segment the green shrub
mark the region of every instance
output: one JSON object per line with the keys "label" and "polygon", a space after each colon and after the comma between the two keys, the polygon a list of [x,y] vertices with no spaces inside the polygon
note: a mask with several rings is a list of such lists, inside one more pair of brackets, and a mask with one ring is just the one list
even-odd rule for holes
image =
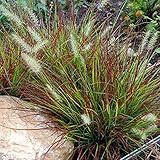
{"label": "green shrub", "polygon": [[[154,135],[158,129],[156,124],[159,113],[156,108],[157,106],[160,83],[160,79],[156,77],[159,69],[156,65],[148,66],[151,59],[155,55],[154,47],[159,35],[156,31],[151,37],[151,32],[147,32],[137,50],[128,46],[134,38],[132,33],[129,35],[123,34],[123,30],[119,31],[118,24],[113,27],[103,25],[105,24],[97,25],[95,15],[89,12],[79,25],[76,24],[73,16],[71,20],[62,18],[62,15],[55,14],[54,21],[49,20],[47,27],[36,25],[38,21],[33,13],[27,16],[29,12],[22,16],[23,8],[17,14],[21,13],[19,19],[22,25],[16,27],[16,32],[12,34],[12,38],[17,45],[21,48],[21,56],[25,63],[32,73],[31,90],[28,84],[28,94],[24,95],[28,97],[32,101],[38,104],[43,104],[43,109],[50,111],[53,115],[53,121],[58,123],[60,128],[66,133],[66,138],[72,141],[75,146],[75,150],[73,154],[73,159],[120,159],[121,155],[129,152],[144,142],[148,136]],[[16,23],[16,19],[12,18]]]}
{"label": "green shrub", "polygon": [[146,29],[149,30],[159,30],[160,32],[160,22],[159,24],[160,20],[160,16],[159,12],[160,6],[160,1],[158,0],[136,0],[134,1],[129,1],[128,3],[128,7],[129,9],[128,14],[131,20],[131,23],[135,23],[138,19],[142,18],[144,22],[147,22]]}

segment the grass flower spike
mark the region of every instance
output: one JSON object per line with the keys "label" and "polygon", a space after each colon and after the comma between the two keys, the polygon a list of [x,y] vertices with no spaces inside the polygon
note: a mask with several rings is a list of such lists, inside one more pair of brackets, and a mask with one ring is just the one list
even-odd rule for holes
{"label": "grass flower spike", "polygon": [[155,123],[157,120],[157,116],[153,115],[155,114],[150,113],[141,118],[144,119],[146,121]]}
{"label": "grass flower spike", "polygon": [[81,117],[82,120],[85,125],[90,125],[91,124],[91,120],[89,116],[85,114],[82,114]]}
{"label": "grass flower spike", "polygon": [[150,50],[153,50],[155,47],[156,41],[157,43],[158,36],[158,32],[156,32],[152,35],[154,36],[151,36],[151,38],[149,42],[148,41],[148,46],[146,47]]}
{"label": "grass flower spike", "polygon": [[106,27],[101,34],[100,38],[104,38],[106,35],[107,34],[109,33],[112,27],[110,26],[106,26]]}
{"label": "grass flower spike", "polygon": [[73,52],[75,55],[75,56],[79,55],[78,43],[77,42],[73,33],[71,33],[70,36],[71,47]]}
{"label": "grass flower spike", "polygon": [[140,129],[134,128],[133,127],[132,131],[136,136],[140,137],[142,141],[146,140],[147,136],[146,132]]}
{"label": "grass flower spike", "polygon": [[32,51],[32,49],[30,45],[26,43],[23,39],[15,34],[12,34],[12,39],[18,44],[19,44],[23,51],[29,53],[29,55]]}
{"label": "grass flower spike", "polygon": [[94,23],[94,19],[92,20],[93,19],[89,20],[89,21],[86,25],[84,29],[84,33],[86,37],[88,37],[92,30],[92,28]]}
{"label": "grass flower spike", "polygon": [[135,57],[136,55],[135,51],[131,48],[128,48],[127,53],[128,56],[131,57]]}
{"label": "grass flower spike", "polygon": [[23,24],[19,17],[15,14],[11,12],[2,5],[0,5],[0,11],[2,11],[5,16],[16,23],[18,27],[19,26],[22,26]]}
{"label": "grass flower spike", "polygon": [[32,37],[35,41],[41,43],[42,41],[42,39],[40,35],[32,28],[28,26],[28,28],[27,26],[28,31]]}
{"label": "grass flower spike", "polygon": [[158,129],[157,125],[153,124],[154,125],[150,125],[145,131],[147,135],[148,133],[148,136],[152,133],[156,131],[157,129],[158,131]]}
{"label": "grass flower spike", "polygon": [[74,34],[72,33],[71,32],[70,37],[71,48],[74,55],[74,58],[76,65],[80,67],[80,68],[84,68],[85,66],[85,61],[83,57],[79,51],[79,48],[78,43],[76,39]]}
{"label": "grass flower spike", "polygon": [[47,89],[49,92],[53,97],[55,99],[59,102],[61,102],[62,101],[60,96],[59,96],[55,90],[50,84],[46,84]]}
{"label": "grass flower spike", "polygon": [[91,42],[87,44],[86,44],[83,49],[83,51],[87,51],[91,49],[92,43]]}
{"label": "grass flower spike", "polygon": [[142,51],[143,53],[144,48],[148,43],[149,40],[148,40],[151,34],[150,30],[149,32],[148,30],[145,34],[145,35],[139,48],[141,53]]}
{"label": "grass flower spike", "polygon": [[32,71],[33,72],[37,74],[41,72],[42,71],[42,67],[41,66],[36,59],[26,54],[27,53],[22,53],[21,55],[23,59]]}
{"label": "grass flower spike", "polygon": [[37,17],[31,9],[26,6],[25,5],[24,9],[28,14],[30,17],[32,21],[35,26],[35,27],[39,27],[39,21]]}
{"label": "grass flower spike", "polygon": [[44,40],[42,41],[37,43],[32,49],[32,53],[36,53],[35,54],[40,50],[43,48],[44,48],[44,47],[48,42],[48,40]]}

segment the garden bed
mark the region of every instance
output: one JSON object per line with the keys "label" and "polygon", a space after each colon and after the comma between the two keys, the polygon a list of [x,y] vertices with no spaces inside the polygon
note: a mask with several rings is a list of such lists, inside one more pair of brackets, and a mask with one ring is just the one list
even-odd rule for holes
{"label": "garden bed", "polygon": [[[139,28],[129,24],[126,16],[123,11],[124,6],[120,7],[122,1],[111,1],[103,6],[98,2],[90,4],[89,11],[87,6],[81,6],[78,12],[71,7],[68,12],[61,10],[62,6],[52,3],[48,7],[45,3],[41,5],[38,11],[25,5],[12,5],[5,3],[0,6],[0,9],[9,20],[11,30],[5,29],[1,38],[0,45],[0,94],[7,94],[16,96],[36,104],[42,109],[53,116],[53,120],[65,134],[66,138],[74,143],[73,159],[88,160],[111,159],[115,160],[121,159],[139,147],[147,154],[148,148],[145,148],[144,143],[148,143],[149,137],[159,138],[159,119],[160,113],[159,106],[160,100],[159,57],[157,48],[159,47],[159,32],[156,30],[151,30],[145,31],[145,28]],[[155,154],[159,158],[159,150],[156,151],[156,147],[159,147],[159,140],[156,139],[157,143],[153,145],[154,151],[150,152],[147,156],[141,152],[138,156],[143,157],[143,156],[152,158]]]}

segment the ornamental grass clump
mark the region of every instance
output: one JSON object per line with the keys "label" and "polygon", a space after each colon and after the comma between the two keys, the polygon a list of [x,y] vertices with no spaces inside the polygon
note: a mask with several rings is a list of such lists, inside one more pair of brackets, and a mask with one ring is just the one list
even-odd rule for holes
{"label": "ornamental grass clump", "polygon": [[[76,24],[76,17],[72,14],[68,19],[62,18],[62,15],[55,14],[54,20],[47,22],[51,25],[44,27],[30,26],[26,23],[24,23],[23,33],[16,32],[11,36],[13,40],[21,49],[21,55],[24,61],[24,65],[28,68],[32,74],[32,79],[26,88],[23,96],[38,104],[43,104],[42,108],[50,111],[53,115],[53,121],[59,124],[59,128],[63,130],[66,138],[74,143],[75,149],[70,158],[82,160],[89,160],[120,159],[120,157],[128,153],[145,142],[149,136],[153,136],[159,129],[158,123],[159,111],[157,108],[159,96],[160,79],[157,76],[159,69],[158,65],[148,65],[155,53],[154,48],[150,46],[152,40],[156,46],[156,41],[153,40],[155,33],[153,36],[147,32],[144,36],[142,43],[135,48],[131,48],[130,43],[134,44],[135,38],[131,31],[126,35],[118,24],[113,27],[102,24],[98,24],[95,16],[88,12],[87,16],[82,20],[80,24]],[[31,46],[29,51],[24,44]],[[30,39],[25,38],[26,34]],[[127,52],[132,51],[133,55]],[[18,38],[16,41],[16,35]]]}

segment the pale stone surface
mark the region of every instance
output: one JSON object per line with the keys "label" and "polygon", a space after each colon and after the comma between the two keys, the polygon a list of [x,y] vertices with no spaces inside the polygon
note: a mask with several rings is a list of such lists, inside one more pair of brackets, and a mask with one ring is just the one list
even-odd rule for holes
{"label": "pale stone surface", "polygon": [[[73,143],[65,141],[63,137],[63,133],[55,129],[53,123],[50,122],[49,116],[43,115],[36,111],[26,110],[30,104],[19,99],[14,97],[4,96],[0,96],[0,160],[67,160],[68,156],[69,156],[73,149]],[[57,145],[57,141],[60,141]],[[53,127],[48,127],[51,126]]]}

